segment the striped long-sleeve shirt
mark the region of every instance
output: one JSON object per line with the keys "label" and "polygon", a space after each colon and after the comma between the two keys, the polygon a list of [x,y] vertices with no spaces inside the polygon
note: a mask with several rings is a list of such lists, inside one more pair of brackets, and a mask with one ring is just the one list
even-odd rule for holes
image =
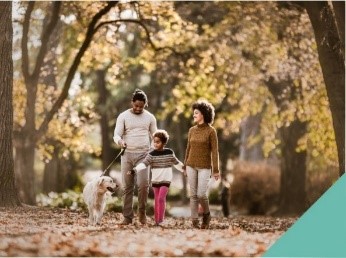
{"label": "striped long-sleeve shirt", "polygon": [[169,187],[173,177],[172,166],[173,166],[177,169],[182,172],[183,171],[182,167],[183,163],[176,158],[174,151],[168,148],[164,148],[162,151],[154,150],[148,153],[144,160],[134,168],[135,171],[139,171],[145,168],[150,165],[151,166],[152,178],[151,182],[153,187],[165,186]]}

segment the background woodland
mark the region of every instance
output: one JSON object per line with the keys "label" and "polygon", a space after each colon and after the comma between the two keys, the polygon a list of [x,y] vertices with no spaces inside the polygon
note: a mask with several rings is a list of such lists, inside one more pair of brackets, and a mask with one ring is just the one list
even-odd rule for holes
{"label": "background woodland", "polygon": [[[344,145],[345,141],[344,32],[344,2],[141,2],[1,2],[1,34],[6,35],[1,42],[1,76],[3,85],[1,89],[1,133],[2,139],[0,166],[0,206],[36,205],[40,193],[63,193],[71,189],[78,193],[83,187],[83,176],[87,170],[103,171],[119,151],[112,140],[117,115],[130,106],[131,93],[137,88],[143,89],[149,97],[149,110],[158,118],[158,127],[166,129],[171,137],[168,145],[183,160],[188,129],[192,124],[191,104],[200,97],[209,100],[216,108],[215,126],[219,136],[221,168],[223,179],[219,186],[215,202],[223,205],[223,215],[229,215],[230,205],[249,214],[281,214],[300,215],[344,173],[345,163]],[[188,195],[185,178],[181,177],[182,187],[178,189],[177,199],[186,203]]]}

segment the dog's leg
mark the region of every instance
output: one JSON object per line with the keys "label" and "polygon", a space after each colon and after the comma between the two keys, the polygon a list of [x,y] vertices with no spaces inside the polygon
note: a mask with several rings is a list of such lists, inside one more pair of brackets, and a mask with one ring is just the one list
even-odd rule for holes
{"label": "dog's leg", "polygon": [[98,216],[99,218],[98,214],[98,210],[94,208],[93,211],[93,225],[97,225],[98,223],[98,219],[99,221]]}
{"label": "dog's leg", "polygon": [[104,197],[102,201],[101,210],[99,212],[99,222],[101,225],[101,220],[103,216],[103,213],[106,208],[106,202]]}
{"label": "dog's leg", "polygon": [[103,199],[102,202],[100,209],[98,212],[98,220],[97,224],[101,224],[101,222],[103,215],[106,205],[105,199]]}
{"label": "dog's leg", "polygon": [[89,218],[89,224],[92,224],[92,210],[89,204],[87,204],[88,212],[89,216],[88,220]]}
{"label": "dog's leg", "polygon": [[99,226],[101,224],[102,214],[103,213],[102,210],[97,210],[96,215],[97,213],[97,220],[96,222]]}
{"label": "dog's leg", "polygon": [[100,225],[101,223],[101,218],[100,214],[98,214],[96,222],[97,225]]}

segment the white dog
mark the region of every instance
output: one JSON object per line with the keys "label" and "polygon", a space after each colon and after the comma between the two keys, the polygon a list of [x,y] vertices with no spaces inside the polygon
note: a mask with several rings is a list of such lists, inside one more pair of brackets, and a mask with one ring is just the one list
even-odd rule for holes
{"label": "white dog", "polygon": [[83,190],[83,196],[84,200],[87,205],[89,214],[89,220],[92,225],[100,224],[106,204],[106,195],[107,191],[114,192],[117,187],[112,178],[108,176],[102,176],[94,179],[86,184]]}

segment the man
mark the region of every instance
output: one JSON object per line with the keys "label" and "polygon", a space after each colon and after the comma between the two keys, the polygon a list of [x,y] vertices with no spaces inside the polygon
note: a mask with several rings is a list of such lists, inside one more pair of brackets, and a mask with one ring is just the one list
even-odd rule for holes
{"label": "man", "polygon": [[149,168],[145,168],[134,175],[128,175],[127,172],[131,170],[144,159],[150,148],[153,133],[157,130],[157,124],[154,115],[144,109],[148,106],[148,102],[146,94],[141,90],[136,89],[134,92],[132,98],[132,108],[125,111],[120,114],[117,119],[113,138],[115,143],[127,150],[121,158],[121,168],[123,188],[123,214],[124,218],[121,224],[124,225],[132,224],[134,218],[133,205],[133,199],[135,184],[136,181],[138,188],[138,218],[141,224],[146,224],[146,206],[149,189]]}

